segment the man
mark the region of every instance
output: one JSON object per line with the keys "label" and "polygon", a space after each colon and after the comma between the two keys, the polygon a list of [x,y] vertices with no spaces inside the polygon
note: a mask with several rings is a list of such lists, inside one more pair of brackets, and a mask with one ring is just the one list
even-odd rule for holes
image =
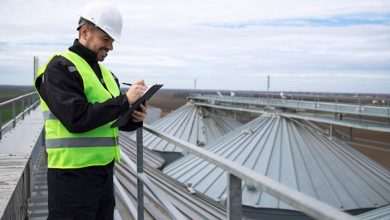
{"label": "man", "polygon": [[[113,128],[110,125],[135,102],[145,91],[146,87],[143,81],[137,81],[127,90],[126,94],[120,94],[118,79],[101,63],[113,48],[113,41],[119,39],[122,27],[122,18],[120,13],[114,6],[102,3],[87,6],[80,18],[78,27],[79,37],[68,50],[53,56],[47,64],[39,69],[35,84],[41,98],[41,105],[45,118],[45,140],[48,163],[47,181],[48,185],[48,200],[49,214],[48,219],[81,219],[85,220],[96,219],[113,219],[113,214],[115,203],[113,184],[113,170],[114,162],[120,158],[120,150],[118,144],[118,128]],[[146,114],[146,107],[142,106],[140,110],[132,113],[132,117],[127,125],[119,128],[126,131],[134,130],[141,126]]]}

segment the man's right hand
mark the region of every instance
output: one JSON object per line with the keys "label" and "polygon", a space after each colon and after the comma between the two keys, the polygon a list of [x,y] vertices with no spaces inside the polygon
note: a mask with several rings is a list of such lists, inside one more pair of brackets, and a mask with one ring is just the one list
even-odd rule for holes
{"label": "man's right hand", "polygon": [[134,84],[131,85],[127,91],[126,94],[129,104],[133,104],[138,98],[142,97],[142,96],[145,92],[147,88],[144,82],[144,80],[137,80],[139,81],[135,81]]}

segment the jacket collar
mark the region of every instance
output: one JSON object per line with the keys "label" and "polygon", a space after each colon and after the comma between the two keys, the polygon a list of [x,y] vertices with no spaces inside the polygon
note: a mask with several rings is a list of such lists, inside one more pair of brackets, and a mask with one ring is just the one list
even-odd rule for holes
{"label": "jacket collar", "polygon": [[89,63],[97,63],[97,54],[81,44],[78,39],[75,39],[73,44],[70,48],[69,46],[69,50],[76,53]]}

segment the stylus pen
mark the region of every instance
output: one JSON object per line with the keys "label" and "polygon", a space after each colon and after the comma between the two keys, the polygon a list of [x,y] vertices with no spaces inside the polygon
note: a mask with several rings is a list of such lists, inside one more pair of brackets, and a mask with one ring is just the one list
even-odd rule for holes
{"label": "stylus pen", "polygon": [[132,86],[132,84],[130,83],[122,83],[122,84],[130,86]]}

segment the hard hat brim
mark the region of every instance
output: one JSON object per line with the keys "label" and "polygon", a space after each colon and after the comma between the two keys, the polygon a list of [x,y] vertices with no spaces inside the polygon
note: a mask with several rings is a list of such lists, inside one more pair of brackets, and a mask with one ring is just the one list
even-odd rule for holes
{"label": "hard hat brim", "polygon": [[80,17],[79,24],[77,28],[77,30],[78,32],[83,25],[89,24],[93,25],[93,26],[101,31],[111,38],[113,41],[118,42],[119,42],[118,37],[114,36],[114,35],[109,33],[98,26],[93,22],[83,17]]}

